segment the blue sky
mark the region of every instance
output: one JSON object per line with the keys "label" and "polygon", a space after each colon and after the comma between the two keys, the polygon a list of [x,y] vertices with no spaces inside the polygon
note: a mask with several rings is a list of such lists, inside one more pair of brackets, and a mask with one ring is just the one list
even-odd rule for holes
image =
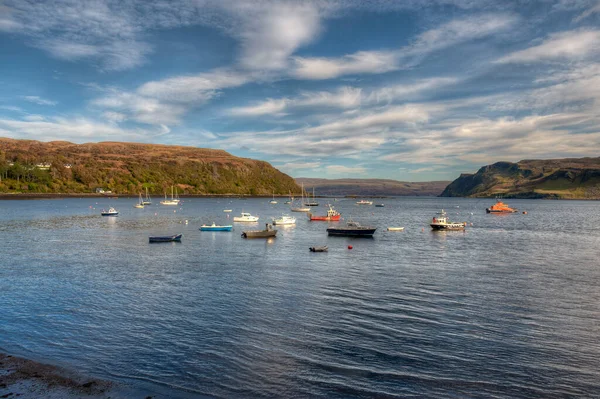
{"label": "blue sky", "polygon": [[210,0],[136,1],[52,1],[0,0],[0,136],[44,141],[63,140],[74,142],[125,141],[184,145],[224,149],[237,156],[266,160],[293,177],[354,178],[388,178],[410,181],[449,180],[493,162],[600,155],[600,2],[596,0],[529,1],[443,0],[420,1],[214,1]]}

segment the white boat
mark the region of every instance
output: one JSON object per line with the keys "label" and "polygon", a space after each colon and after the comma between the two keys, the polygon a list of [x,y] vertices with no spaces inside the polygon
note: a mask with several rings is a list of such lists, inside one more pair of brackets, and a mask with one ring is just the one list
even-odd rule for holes
{"label": "white boat", "polygon": [[233,218],[233,221],[236,222],[257,222],[259,219],[259,217],[255,216],[253,216],[249,213],[243,212],[242,211],[241,216],[237,216]]}
{"label": "white boat", "polygon": [[271,204],[277,204],[277,202],[274,197],[274,192],[273,195],[273,199],[270,201],[268,202]]}
{"label": "white boat", "polygon": [[374,203],[371,201],[362,200],[355,203],[358,205],[371,205]]}
{"label": "white boat", "polygon": [[146,186],[145,191],[146,189],[146,195],[145,199],[140,203],[143,205],[150,205],[152,204],[151,199],[148,193],[148,189]]}
{"label": "white boat", "polygon": [[453,231],[460,230],[464,230],[466,226],[466,222],[452,222],[448,220],[446,212],[442,209],[437,215],[433,217],[432,221],[430,224],[433,230]]}
{"label": "white boat", "polygon": [[403,231],[404,229],[404,227],[389,227],[388,226],[387,231]]}
{"label": "white boat", "polygon": [[277,218],[273,218],[273,224],[276,225],[291,225],[296,223],[296,218],[288,215],[283,215]]}
{"label": "white boat", "polygon": [[223,210],[223,212],[228,213],[232,212],[232,209],[227,209]]}
{"label": "white boat", "polygon": [[173,191],[173,187],[172,185],[172,189],[171,200],[167,199],[167,195],[165,192],[165,200],[159,202],[163,205],[179,205],[180,201],[180,199],[174,195]]}
{"label": "white boat", "polygon": [[300,205],[296,207],[292,206],[290,208],[291,211],[294,212],[310,212],[311,210],[311,208],[303,205],[304,203],[304,188],[302,183],[302,192],[301,196],[302,196],[301,200]]}
{"label": "white boat", "polygon": [[139,195],[139,202],[134,205],[135,208],[144,208],[144,204],[141,193]]}
{"label": "white boat", "polygon": [[103,216],[117,216],[119,212],[115,209],[115,208],[111,207],[107,210],[102,209],[101,214]]}

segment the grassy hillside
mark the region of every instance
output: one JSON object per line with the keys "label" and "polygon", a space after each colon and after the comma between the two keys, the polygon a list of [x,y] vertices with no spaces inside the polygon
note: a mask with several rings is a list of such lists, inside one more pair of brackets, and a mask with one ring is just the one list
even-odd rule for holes
{"label": "grassy hillside", "polygon": [[423,195],[438,196],[450,182],[446,181],[422,182],[403,182],[394,180],[382,179],[333,179],[297,178],[296,181],[299,185],[303,183],[306,190],[312,193],[313,186],[317,195],[344,196],[348,195],[361,196],[416,196]]}
{"label": "grassy hillside", "polygon": [[171,185],[176,185],[180,194],[218,194],[259,195],[284,194],[301,191],[292,178],[274,168],[268,162],[236,157],[224,151],[191,147],[111,142],[76,144],[60,141],[46,142],[0,138],[0,193],[91,193],[100,188],[119,194],[137,194],[146,188],[154,195],[170,191]]}
{"label": "grassy hillside", "polygon": [[476,174],[464,174],[450,184],[443,192],[442,196],[491,197],[499,195],[506,197],[529,198],[595,199],[600,199],[600,157],[598,158],[564,159],[548,160],[525,160],[517,163],[501,162],[482,167]]}

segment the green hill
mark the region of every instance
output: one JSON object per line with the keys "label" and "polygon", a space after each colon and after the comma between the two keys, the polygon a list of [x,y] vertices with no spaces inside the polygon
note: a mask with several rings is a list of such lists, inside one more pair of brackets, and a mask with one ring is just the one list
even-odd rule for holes
{"label": "green hill", "polygon": [[546,160],[524,160],[517,163],[501,162],[482,167],[476,174],[463,174],[445,188],[441,196],[452,197],[456,196],[467,197],[491,197],[500,195],[506,198],[549,198],[572,199],[600,199],[600,157],[598,158],[564,159]]}
{"label": "green hill", "polygon": [[206,149],[191,147],[148,144],[109,142],[78,144],[63,141],[46,142],[0,138],[0,193],[94,193],[98,188],[117,194],[137,194],[147,188],[151,194],[158,195],[169,192],[172,185],[177,186],[179,194],[212,194],[259,195],[286,194],[301,191],[291,177],[274,168],[268,162],[236,157],[222,150]]}

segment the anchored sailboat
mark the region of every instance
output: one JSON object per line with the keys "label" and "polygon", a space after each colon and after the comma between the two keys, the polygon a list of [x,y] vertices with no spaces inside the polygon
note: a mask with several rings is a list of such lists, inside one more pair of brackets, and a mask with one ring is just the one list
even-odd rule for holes
{"label": "anchored sailboat", "polygon": [[165,200],[159,202],[163,205],[179,205],[180,201],[180,199],[179,198],[174,196],[173,190],[173,186],[172,185],[172,189],[171,200],[167,199],[167,196],[165,192]]}

